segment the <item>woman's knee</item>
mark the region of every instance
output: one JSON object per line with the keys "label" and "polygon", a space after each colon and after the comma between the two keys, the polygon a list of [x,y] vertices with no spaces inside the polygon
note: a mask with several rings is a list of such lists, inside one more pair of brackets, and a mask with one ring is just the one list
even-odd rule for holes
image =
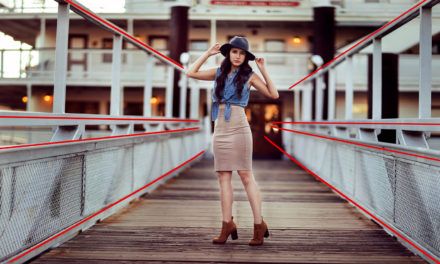
{"label": "woman's knee", "polygon": [[247,185],[253,181],[253,178],[252,171],[248,170],[239,170],[237,171],[244,185]]}
{"label": "woman's knee", "polygon": [[219,181],[229,181],[231,180],[232,172],[233,171],[217,171],[217,174]]}

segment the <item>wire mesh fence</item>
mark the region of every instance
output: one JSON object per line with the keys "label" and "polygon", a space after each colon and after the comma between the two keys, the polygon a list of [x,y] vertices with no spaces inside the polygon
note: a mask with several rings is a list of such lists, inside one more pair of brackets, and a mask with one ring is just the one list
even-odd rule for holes
{"label": "wire mesh fence", "polygon": [[[91,142],[85,142],[63,146],[63,155],[56,151],[51,151],[52,146],[8,152],[4,151],[0,153],[0,196],[0,261],[4,261],[32,246],[40,242],[135,191],[176,167],[206,148],[205,143],[205,134],[201,131],[189,131],[177,134],[153,135],[129,139],[121,139],[103,143]],[[177,174],[182,168],[143,190],[141,194],[152,190],[172,176]],[[119,208],[127,204],[132,199],[128,199],[115,207]],[[12,162],[15,158],[18,162]]]}

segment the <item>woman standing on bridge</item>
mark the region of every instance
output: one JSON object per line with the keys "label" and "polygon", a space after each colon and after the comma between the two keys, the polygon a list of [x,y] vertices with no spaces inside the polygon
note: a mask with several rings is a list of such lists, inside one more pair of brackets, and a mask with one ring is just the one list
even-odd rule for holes
{"label": "woman standing on bridge", "polygon": [[[269,237],[269,230],[261,215],[261,201],[259,189],[252,172],[252,133],[244,109],[248,103],[251,85],[265,96],[275,99],[279,97],[278,93],[266,70],[263,58],[256,58],[249,50],[247,38],[236,36],[229,42],[221,46],[217,43],[211,47],[200,57],[194,63],[187,72],[187,76],[200,80],[215,80],[215,86],[212,95],[212,108],[211,117],[215,124],[212,143],[214,155],[214,166],[219,179],[222,213],[223,218],[221,234],[212,240],[215,244],[224,244],[230,234],[233,240],[238,239],[236,226],[232,216],[233,190],[231,182],[232,171],[237,171],[245,188],[254,215],[254,234],[248,245],[262,245],[265,237]],[[219,53],[226,57],[220,67],[207,70],[199,71],[200,66],[210,57]],[[256,74],[248,64],[249,60],[255,60],[257,66],[264,78],[265,82]]]}

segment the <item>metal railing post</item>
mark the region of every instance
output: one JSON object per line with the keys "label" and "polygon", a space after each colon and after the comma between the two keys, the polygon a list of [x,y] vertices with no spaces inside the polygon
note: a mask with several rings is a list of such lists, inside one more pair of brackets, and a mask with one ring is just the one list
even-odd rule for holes
{"label": "metal railing post", "polygon": [[315,79],[316,81],[316,87],[315,96],[316,94],[315,103],[315,112],[316,114],[315,119],[316,121],[320,121],[322,120],[323,106],[323,91],[324,87],[323,86],[324,84],[322,75],[317,75],[319,76]]}
{"label": "metal railing post", "polygon": [[0,53],[0,78],[3,78],[4,66],[4,50],[1,50]]}
{"label": "metal railing post", "polygon": [[335,119],[336,105],[335,106],[336,86],[336,73],[334,68],[333,68],[329,70],[329,81],[328,98],[329,102],[328,103],[328,120],[332,120]]}
{"label": "metal railing post", "polygon": [[199,117],[199,89],[198,84],[195,80],[192,84],[190,89],[191,93],[190,112],[190,118],[193,119],[198,119]]}
{"label": "metal railing post", "polygon": [[432,31],[431,7],[421,7],[420,10],[420,55],[419,57],[420,61],[419,68],[420,72],[419,95],[419,118],[431,118],[431,110],[432,68]]}
{"label": "metal railing post", "polygon": [[186,74],[182,73],[180,73],[180,79],[179,83],[181,91],[180,92],[180,111],[179,109],[180,114],[179,118],[185,118],[186,114],[186,107],[187,93],[188,81],[188,77]]}
{"label": "metal railing post", "polygon": [[113,40],[112,68],[111,96],[110,113],[112,115],[122,115],[121,107],[122,109],[122,101],[120,80],[121,68],[121,61],[122,39],[121,35],[115,34]]}
{"label": "metal railing post", "polygon": [[307,121],[311,121],[312,119],[312,90],[310,86],[309,87],[305,87],[302,91],[302,113],[303,117],[302,120]]}
{"label": "metal railing post", "polygon": [[58,10],[56,40],[55,62],[54,83],[53,113],[65,113],[66,86],[67,59],[68,40],[69,22],[69,4],[59,3]]}
{"label": "metal railing post", "polygon": [[154,61],[152,56],[148,55],[147,54],[146,67],[146,73],[144,89],[144,105],[143,107],[144,111],[144,116],[147,117],[151,117],[152,115],[152,108],[151,103],[153,84],[153,69]]}
{"label": "metal railing post", "polygon": [[345,119],[350,120],[353,118],[353,113],[352,111],[353,105],[353,59],[352,55],[347,57],[345,73],[346,78],[345,93]]}
{"label": "metal railing post", "polygon": [[381,38],[373,40],[373,66],[372,72],[373,76],[372,91],[372,119],[377,120],[382,118],[382,55]]}
{"label": "metal railing post", "polygon": [[300,119],[300,90],[296,89],[294,91],[294,121],[299,121]]}
{"label": "metal railing post", "polygon": [[173,84],[174,72],[174,68],[171,66],[167,66],[167,77],[166,96],[166,103],[165,101],[166,107],[165,112],[165,116],[169,118],[172,117],[173,103]]}
{"label": "metal railing post", "polygon": [[31,111],[32,93],[32,84],[30,83],[28,83],[26,84],[27,92],[26,91],[27,95],[26,110],[27,111]]}

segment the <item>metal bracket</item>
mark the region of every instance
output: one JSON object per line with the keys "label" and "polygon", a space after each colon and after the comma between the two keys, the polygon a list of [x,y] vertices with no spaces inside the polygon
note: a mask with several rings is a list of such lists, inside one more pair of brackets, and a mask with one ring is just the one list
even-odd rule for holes
{"label": "metal bracket", "polygon": [[158,131],[165,130],[165,126],[164,123],[159,123],[153,124],[149,123],[144,125],[144,129],[147,131]]}
{"label": "metal bracket", "polygon": [[184,128],[184,126],[187,124],[181,123],[167,123],[169,124],[165,124],[165,128],[168,130],[174,130]]}
{"label": "metal bracket", "polygon": [[428,143],[426,139],[427,138],[425,132],[421,131],[415,131],[397,130],[397,134],[398,138],[400,144],[406,146],[410,146],[424,148],[429,149],[429,147]]}
{"label": "metal bracket", "polygon": [[367,141],[378,142],[378,137],[376,136],[380,133],[380,129],[364,128],[359,128],[357,131],[357,138],[361,140]]}
{"label": "metal bracket", "polygon": [[54,133],[50,141],[52,142],[56,141],[71,140],[79,140],[85,131],[85,126],[83,125],[72,125],[70,126],[59,126],[56,128]]}
{"label": "metal bracket", "polygon": [[332,127],[331,130],[331,134],[334,136],[342,138],[349,138],[349,131],[347,127]]}
{"label": "metal bracket", "polygon": [[126,124],[112,125],[110,126],[112,131],[112,136],[119,135],[123,135],[132,134],[134,131],[134,127],[132,123],[128,124]]}

